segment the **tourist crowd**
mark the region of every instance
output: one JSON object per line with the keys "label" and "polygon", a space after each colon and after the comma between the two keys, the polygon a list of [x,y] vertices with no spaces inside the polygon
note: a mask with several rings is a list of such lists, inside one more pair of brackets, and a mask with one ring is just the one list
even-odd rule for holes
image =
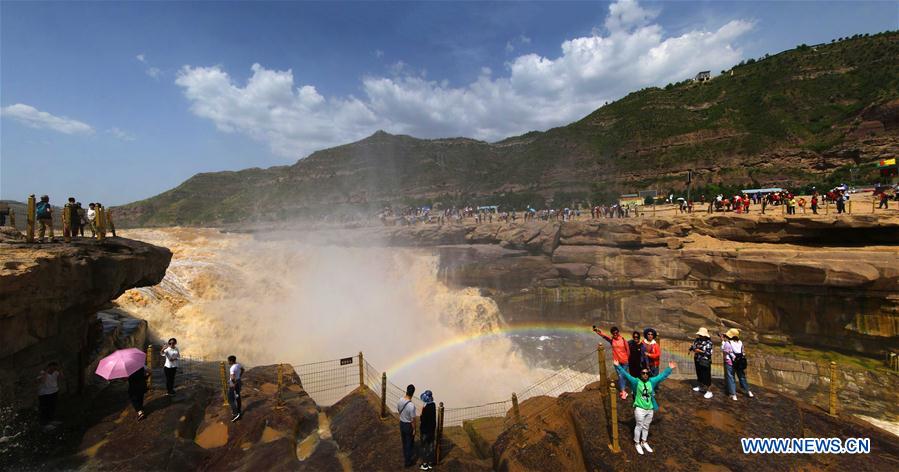
{"label": "tourist crowd", "polygon": [[[652,328],[632,332],[632,339],[627,340],[622,336],[618,327],[612,327],[609,336],[593,325],[593,331],[611,344],[613,362],[619,378],[618,386],[620,399],[627,400],[629,387],[632,396],[635,420],[634,441],[636,450],[640,455],[653,450],[647,441],[649,428],[654,414],[659,408],[656,398],[660,383],[667,378],[678,365],[671,361],[663,372],[659,371],[662,350],[657,331]],[[738,400],[736,388],[737,380],[747,396],[753,398],[746,376],[747,361],[745,349],[738,329],[732,328],[723,335],[719,333],[725,372],[725,384],[727,393],[734,401]],[[711,369],[713,353],[713,343],[706,327],[698,330],[690,349],[694,362],[697,384],[692,391],[703,393],[705,399],[713,398]]]}
{"label": "tourist crowd", "polygon": [[[91,231],[91,238],[97,238],[100,212],[106,209],[101,203],[89,203],[87,209],[73,197],[69,197],[67,201],[61,210],[63,213],[61,217],[63,236],[68,239],[73,239],[84,236],[85,226]],[[50,242],[54,242],[54,210],[48,195],[43,195],[35,204],[33,216],[38,236],[38,241],[42,243],[47,242],[47,236]],[[10,210],[7,205],[0,209],[0,226],[4,226],[10,214]],[[107,224],[115,237],[115,230],[111,220],[107,220]]]}

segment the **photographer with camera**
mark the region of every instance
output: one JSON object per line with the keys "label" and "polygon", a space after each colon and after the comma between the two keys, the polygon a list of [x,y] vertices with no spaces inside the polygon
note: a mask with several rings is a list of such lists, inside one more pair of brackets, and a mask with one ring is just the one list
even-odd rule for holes
{"label": "photographer with camera", "polygon": [[[618,327],[614,326],[610,329],[611,337],[606,335],[593,324],[593,331],[604,339],[609,342],[612,348],[613,359],[623,365],[629,365],[629,349],[627,341],[620,335],[620,331]],[[623,377],[619,376],[618,386],[620,399],[624,400],[627,398],[626,381]]]}

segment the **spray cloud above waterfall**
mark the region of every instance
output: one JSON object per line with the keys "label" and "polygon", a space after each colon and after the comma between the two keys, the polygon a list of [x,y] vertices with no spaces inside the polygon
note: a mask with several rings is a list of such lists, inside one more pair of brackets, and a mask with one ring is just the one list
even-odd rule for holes
{"label": "spray cloud above waterfall", "polygon": [[159,286],[129,291],[117,301],[122,308],[149,321],[153,333],[157,338],[177,337],[185,354],[220,359],[232,353],[250,366],[287,361],[297,364],[350,356],[361,350],[373,365],[390,371],[391,380],[399,384],[416,383],[437,392],[441,398],[459,404],[470,404],[503,398],[549,374],[548,369],[532,368],[502,331],[502,321],[496,304],[474,288],[450,289],[438,279],[437,256],[422,250],[374,247],[345,247],[289,241],[258,241],[251,238],[207,229],[134,230],[130,236],[170,247],[175,255],[165,279]]}

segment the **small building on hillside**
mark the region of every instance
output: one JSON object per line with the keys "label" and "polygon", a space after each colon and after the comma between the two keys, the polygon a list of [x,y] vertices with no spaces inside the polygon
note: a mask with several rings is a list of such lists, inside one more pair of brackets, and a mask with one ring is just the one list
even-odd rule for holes
{"label": "small building on hillside", "polygon": [[693,81],[702,83],[711,79],[710,71],[700,71],[693,79]]}
{"label": "small building on hillside", "polygon": [[637,194],[622,194],[619,198],[619,205],[624,206],[628,206],[635,205],[639,206],[644,204],[644,200]]}

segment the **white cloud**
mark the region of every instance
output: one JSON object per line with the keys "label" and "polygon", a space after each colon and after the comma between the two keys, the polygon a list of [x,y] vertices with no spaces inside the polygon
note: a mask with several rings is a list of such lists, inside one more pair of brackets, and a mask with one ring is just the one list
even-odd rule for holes
{"label": "white cloud", "polygon": [[511,41],[507,41],[506,45],[505,46],[505,50],[507,53],[511,53],[514,52],[515,48],[515,47]]}
{"label": "white cloud", "polygon": [[377,124],[376,117],[363,102],[353,97],[327,99],[318,93],[314,86],[308,85],[294,88],[292,71],[272,71],[254,63],[252,67],[253,74],[243,88],[235,85],[227,73],[219,67],[184,67],[177,76],[176,84],[183,87],[185,95],[192,103],[192,111],[197,115],[212,120],[223,132],[240,132],[269,145],[275,154],[297,157],[298,153],[303,153],[355,139],[372,132]]}
{"label": "white cloud", "polygon": [[384,51],[380,50],[381,49],[376,49],[374,52],[375,56],[378,58],[382,58],[384,55]]}
{"label": "white cloud", "polygon": [[116,127],[114,127],[106,130],[107,133],[120,140],[125,141],[133,141],[136,139],[134,135],[126,131],[120,129]]}
{"label": "white cloud", "polygon": [[49,129],[67,134],[90,134],[94,133],[94,129],[89,125],[80,121],[47,113],[25,104],[18,103],[0,109],[2,116],[11,118],[33,128],[44,129]]}
{"label": "white cloud", "polygon": [[615,33],[621,31],[625,31],[633,27],[641,27],[647,24],[658,16],[659,12],[642,8],[636,0],[619,0],[609,6],[609,14],[605,21],[605,25],[610,33]]}
{"label": "white cloud", "polygon": [[137,60],[145,66],[145,71],[146,75],[154,79],[158,80],[163,75],[163,71],[159,68],[151,65],[149,61],[144,53],[140,53],[135,56],[136,61]]}
{"label": "white cloud", "polygon": [[[364,137],[377,129],[423,137],[467,136],[491,141],[528,131],[563,125],[580,118],[607,102],[646,86],[661,85],[691,77],[699,70],[722,70],[740,61],[743,53],[733,42],[752,29],[752,22],[736,19],[712,30],[697,29],[675,36],[666,36],[662,26],[653,23],[659,12],[646,10],[633,0],[621,0],[611,5],[604,25],[608,31],[564,41],[558,58],[525,53],[507,62],[507,75],[493,75],[485,68],[472,83],[452,87],[447,81],[430,80],[401,61],[390,67],[391,77],[364,76],[361,86],[365,97],[324,98],[312,85],[295,86],[292,71],[269,70],[257,63],[252,66],[253,73],[245,86],[240,86],[220,67],[184,67],[176,78],[196,115],[212,120],[222,131],[242,133],[265,143],[278,155],[297,157],[318,149]],[[527,45],[523,35],[517,41]]]}

